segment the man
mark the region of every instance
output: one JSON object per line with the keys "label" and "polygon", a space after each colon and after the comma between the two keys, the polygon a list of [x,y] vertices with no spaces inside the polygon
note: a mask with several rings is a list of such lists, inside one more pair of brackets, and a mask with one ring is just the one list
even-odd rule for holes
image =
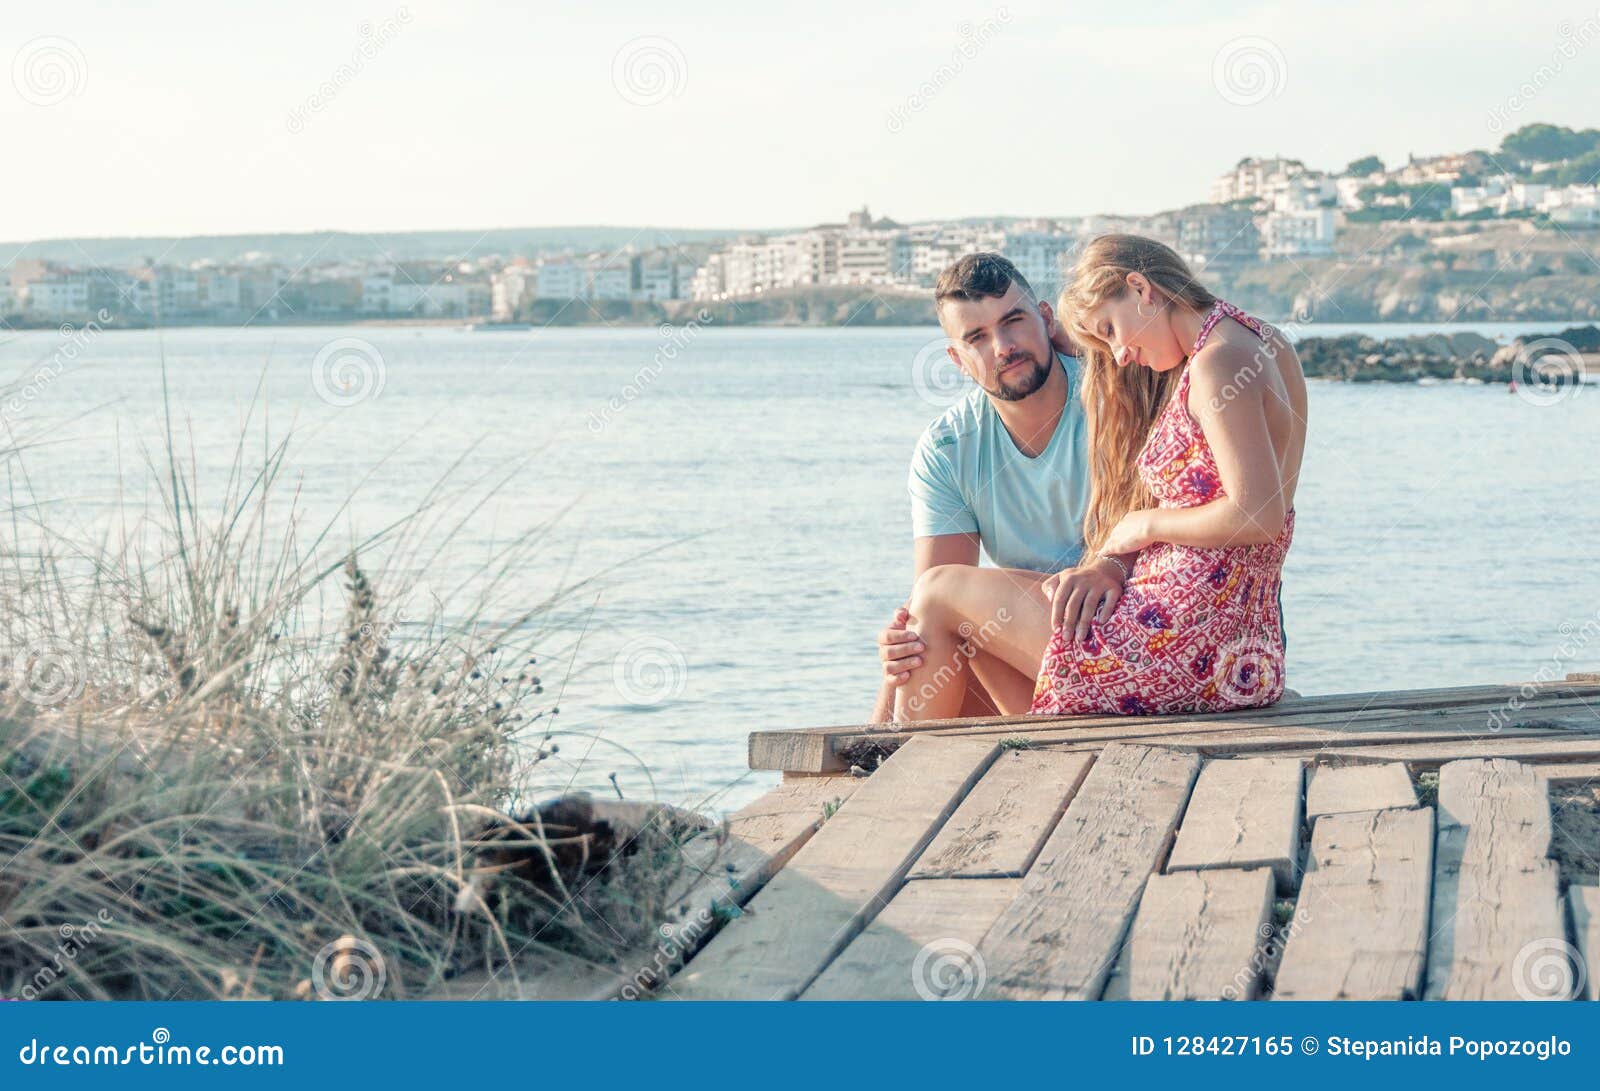
{"label": "man", "polygon": [[[1081,567],[1083,521],[1090,490],[1086,421],[1080,396],[1078,360],[1055,350],[1067,344],[1049,304],[1038,299],[1011,261],[996,253],[975,253],[961,258],[942,273],[935,287],[936,313],[951,343],[948,355],[977,387],[930,425],[919,440],[912,459],[909,484],[912,501],[915,576],[937,565],[977,565],[981,549],[996,566],[1012,570],[1018,579],[1038,583],[1055,616],[1084,634],[1097,611],[1109,611],[1121,594],[1125,573],[1118,561],[1102,558]],[[964,685],[963,716],[1026,713],[1035,681],[983,652],[981,631],[967,641],[966,668],[945,684]],[[873,716],[874,723],[892,718],[896,688],[906,683],[924,648],[903,607],[877,639],[886,677]]]}

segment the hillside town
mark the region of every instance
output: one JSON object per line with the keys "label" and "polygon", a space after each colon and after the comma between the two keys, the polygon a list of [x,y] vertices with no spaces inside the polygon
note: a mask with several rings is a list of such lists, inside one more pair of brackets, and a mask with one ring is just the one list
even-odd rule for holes
{"label": "hillside town", "polygon": [[[680,301],[735,301],[819,288],[850,288],[888,294],[925,294],[942,268],[962,253],[983,249],[1006,253],[1041,293],[1053,294],[1078,240],[1111,230],[1151,235],[1171,244],[1193,267],[1221,280],[1273,262],[1309,263],[1339,257],[1341,236],[1355,225],[1401,221],[1415,226],[1456,223],[1468,231],[1507,221],[1563,233],[1600,228],[1600,132],[1533,124],[1506,137],[1498,154],[1478,151],[1419,158],[1388,168],[1375,155],[1354,161],[1340,171],[1322,171],[1285,157],[1245,158],[1214,180],[1206,202],[1152,215],[900,223],[862,208],[842,220],[795,231],[741,235],[717,242],[585,252],[562,250],[441,260],[306,263],[297,267],[256,257],[173,265],[151,259],[131,269],[18,258],[0,273],[0,321],[19,326],[89,321],[128,326],[265,322],[412,321],[513,322],[549,319],[574,305],[603,317],[636,305]],[[1368,260],[1384,260],[1366,245]]]}

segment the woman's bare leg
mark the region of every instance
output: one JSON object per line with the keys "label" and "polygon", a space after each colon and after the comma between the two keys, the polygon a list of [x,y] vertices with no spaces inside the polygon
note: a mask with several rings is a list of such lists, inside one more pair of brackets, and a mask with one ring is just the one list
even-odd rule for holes
{"label": "woman's bare leg", "polygon": [[[1029,690],[1051,635],[1049,607],[1039,589],[1040,575],[956,565],[931,568],[918,579],[909,601],[911,623],[926,645],[922,663],[897,693],[896,720],[917,720],[956,717],[960,711],[968,677],[973,668],[969,653],[980,653],[1030,680]],[[1019,700],[1015,683],[1000,682],[1006,696],[991,695],[1014,707]]]}

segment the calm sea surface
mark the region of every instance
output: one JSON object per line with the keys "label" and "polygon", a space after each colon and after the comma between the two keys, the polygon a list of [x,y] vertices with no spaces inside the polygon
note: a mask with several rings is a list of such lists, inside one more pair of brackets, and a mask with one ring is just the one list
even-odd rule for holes
{"label": "calm sea surface", "polygon": [[[905,469],[914,438],[957,392],[929,346],[934,329],[576,329],[512,332],[368,327],[104,332],[62,355],[58,331],[9,334],[0,345],[0,378],[31,383],[4,406],[9,426],[54,441],[26,453],[13,492],[43,504],[55,529],[103,536],[119,508],[152,506],[158,493],[142,454],[161,446],[162,364],[177,424],[207,483],[221,483],[251,404],[274,437],[293,436],[290,461],[309,523],[333,522],[339,542],[373,532],[412,509],[456,459],[459,480],[507,474],[497,499],[471,518],[423,580],[441,596],[517,531],[542,526],[534,561],[511,572],[495,607],[506,615],[590,576],[542,623],[543,681],[569,731],[549,786],[601,784],[613,771],[626,794],[735,807],[776,780],[745,770],[745,734],[758,728],[859,722],[869,711],[879,677],[872,637],[906,592],[911,568]],[[1581,634],[1600,608],[1594,546],[1600,539],[1600,393],[1594,386],[1557,398],[1509,395],[1503,386],[1314,385],[1295,542],[1285,573],[1290,685],[1306,693],[1495,682],[1600,667],[1600,643],[1583,647]],[[315,368],[319,352],[341,337],[348,367]],[[1469,327],[1500,336],[1563,326],[1544,323]],[[1439,327],[1339,327],[1305,332],[1426,332]]]}

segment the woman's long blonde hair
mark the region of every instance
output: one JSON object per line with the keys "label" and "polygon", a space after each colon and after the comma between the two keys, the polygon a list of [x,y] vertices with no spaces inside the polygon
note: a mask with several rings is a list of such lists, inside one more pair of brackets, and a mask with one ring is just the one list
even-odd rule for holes
{"label": "woman's long blonde hair", "polygon": [[1175,251],[1154,239],[1126,234],[1106,234],[1093,239],[1082,252],[1058,303],[1062,320],[1079,349],[1083,365],[1082,395],[1089,427],[1091,496],[1083,530],[1089,551],[1097,552],[1120,519],[1130,511],[1154,506],[1154,500],[1137,474],[1136,461],[1156,418],[1175,388],[1181,369],[1160,373],[1141,366],[1118,367],[1107,343],[1088,327],[1086,319],[1098,305],[1128,292],[1127,276],[1138,271],[1155,287],[1161,307],[1178,306],[1205,313],[1217,298],[1195,280],[1192,271]]}

